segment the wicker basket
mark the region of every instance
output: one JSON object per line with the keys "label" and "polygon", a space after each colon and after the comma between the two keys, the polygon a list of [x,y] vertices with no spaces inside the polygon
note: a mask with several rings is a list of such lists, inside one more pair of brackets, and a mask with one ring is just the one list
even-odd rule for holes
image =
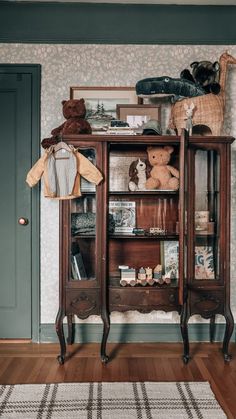
{"label": "wicker basket", "polygon": [[194,105],[193,115],[192,119],[193,127],[201,125],[208,127],[211,131],[212,135],[217,136],[221,134],[221,130],[223,123],[223,114],[224,116],[223,107],[224,109],[222,97],[221,95],[215,95],[210,93],[202,96],[187,98],[175,103],[172,107],[171,113],[170,128],[178,130],[177,131],[179,135],[182,129],[186,127],[186,111],[183,106],[186,104],[189,106],[192,102]]}

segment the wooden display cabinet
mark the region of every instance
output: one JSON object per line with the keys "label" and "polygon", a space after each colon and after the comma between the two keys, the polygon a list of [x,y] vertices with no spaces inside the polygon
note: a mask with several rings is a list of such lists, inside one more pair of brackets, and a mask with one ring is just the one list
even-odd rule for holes
{"label": "wooden display cabinet", "polygon": [[[215,318],[216,314],[221,314],[227,319],[223,346],[224,359],[229,361],[228,347],[234,324],[230,308],[229,248],[230,244],[230,148],[233,138],[229,137],[189,137],[184,130],[181,136],[111,136],[107,135],[77,136],[68,136],[62,140],[79,148],[82,153],[93,161],[103,174],[104,178],[102,183],[96,187],[83,181],[81,198],[60,202],[60,274],[59,307],[56,323],[56,327],[61,349],[58,361],[63,364],[67,353],[62,320],[67,316],[68,326],[68,343],[72,345],[74,338],[74,328],[73,315],[83,319],[91,315],[100,315],[103,322],[103,335],[101,341],[101,359],[105,364],[108,360],[106,346],[110,325],[110,312],[115,311],[124,312],[130,310],[137,310],[142,313],[147,313],[153,310],[176,311],[180,314],[180,323],[184,346],[183,360],[186,364],[189,359],[188,320],[191,315],[198,314],[210,320],[210,339],[213,340]],[[180,174],[180,185],[178,190],[143,190],[129,191],[129,167],[133,160],[147,157],[147,147],[170,145],[174,147],[170,164],[178,169]],[[141,267],[154,269],[157,265],[161,265],[161,279],[150,285],[140,281],[122,286],[120,281],[122,276],[130,277],[134,273],[121,271],[121,266],[134,269],[136,278]],[[142,229],[140,234],[133,234],[133,228]]]}

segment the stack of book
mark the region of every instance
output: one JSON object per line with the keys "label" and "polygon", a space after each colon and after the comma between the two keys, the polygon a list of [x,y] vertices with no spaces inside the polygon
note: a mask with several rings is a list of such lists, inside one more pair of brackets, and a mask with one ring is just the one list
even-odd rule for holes
{"label": "stack of book", "polygon": [[135,131],[132,128],[128,127],[109,127],[106,132],[106,134],[111,135],[135,135]]}

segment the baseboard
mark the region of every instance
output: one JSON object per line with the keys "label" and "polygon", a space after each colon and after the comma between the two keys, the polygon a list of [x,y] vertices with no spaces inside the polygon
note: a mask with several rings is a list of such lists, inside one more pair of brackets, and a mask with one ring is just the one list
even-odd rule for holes
{"label": "baseboard", "polygon": [[[134,342],[181,342],[182,338],[179,324],[171,324],[112,324],[110,330],[108,342],[119,342],[123,343]],[[93,324],[76,324],[75,331],[75,342],[89,343],[90,342],[101,342],[103,327],[101,324]],[[205,341],[209,341],[209,324],[197,324],[189,324],[188,328],[190,341],[197,341],[201,342]],[[40,342],[58,342],[54,324],[41,324]],[[215,331],[215,341],[222,341],[225,329],[225,324],[216,324]],[[64,325],[65,336],[67,336],[67,325]]]}

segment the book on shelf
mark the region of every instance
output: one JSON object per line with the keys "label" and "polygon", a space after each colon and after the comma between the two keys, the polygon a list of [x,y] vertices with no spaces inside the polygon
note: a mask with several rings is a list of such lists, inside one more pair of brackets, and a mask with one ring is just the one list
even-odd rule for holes
{"label": "book on shelf", "polygon": [[[94,183],[90,182],[82,176],[81,177],[81,192],[95,192],[96,190],[96,186]],[[93,149],[87,149],[83,150],[80,150],[81,154],[83,154],[91,163],[95,165],[96,164],[96,160],[95,153]]]}
{"label": "book on shelf", "polygon": [[95,184],[90,182],[81,176],[81,192],[95,192],[96,190],[96,186]]}
{"label": "book on shelf", "polygon": [[76,269],[75,264],[74,257],[75,256],[71,255],[71,279],[73,280],[77,280],[79,279]]}
{"label": "book on shelf", "polygon": [[136,219],[135,202],[133,201],[110,201],[109,204],[109,212],[113,217],[115,224],[114,234],[130,234],[134,235],[133,230],[136,226]]}
{"label": "book on shelf", "polygon": [[111,135],[135,135],[135,131],[132,128],[128,127],[109,127],[106,132],[106,134]]}
{"label": "book on shelf", "polygon": [[77,280],[86,280],[88,279],[84,264],[82,256],[80,252],[79,252],[74,255],[71,255],[71,267],[72,279]]}
{"label": "book on shelf", "polygon": [[163,241],[161,244],[161,248],[162,256],[161,256],[164,275],[171,278],[172,279],[178,279],[179,275],[179,242],[177,241]]}

